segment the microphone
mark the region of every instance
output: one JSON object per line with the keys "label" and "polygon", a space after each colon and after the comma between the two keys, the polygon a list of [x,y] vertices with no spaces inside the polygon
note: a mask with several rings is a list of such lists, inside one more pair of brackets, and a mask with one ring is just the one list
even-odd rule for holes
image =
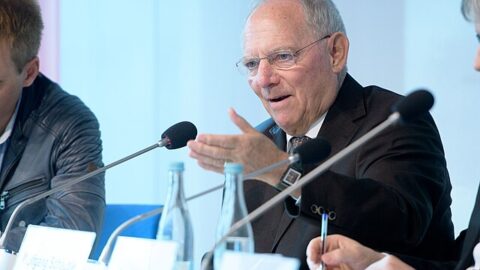
{"label": "microphone", "polygon": [[6,237],[13,225],[13,223],[19,213],[23,208],[52,194],[65,189],[78,183],[104,172],[107,170],[133,158],[137,157],[158,147],[165,147],[168,149],[177,149],[185,146],[189,140],[195,139],[197,132],[196,128],[191,122],[184,121],[176,124],[167,129],[161,136],[162,139],[156,143],[128,156],[123,158],[108,165],[97,169],[75,179],[30,198],[17,205],[9,219],[4,231],[1,235],[0,240],[0,249],[5,250],[5,245]]}
{"label": "microphone", "polygon": [[421,89],[411,93],[392,107],[393,113],[383,122],[331,157],[307,174],[301,178],[294,184],[288,187],[273,197],[242,219],[235,223],[223,237],[215,243],[213,247],[207,254],[201,269],[207,269],[213,255],[213,252],[218,245],[222,243],[233,233],[246,224],[256,219],[274,206],[285,199],[291,193],[307,184],[330,168],[331,166],[363,145],[371,139],[389,127],[398,123],[411,121],[429,111],[433,105],[434,99],[431,93],[426,90]]}
{"label": "microphone", "polygon": [[186,146],[187,142],[196,138],[197,132],[195,125],[190,122],[186,121],[182,121],[168,128],[161,136],[162,139],[159,141],[163,143],[160,147],[164,146],[169,150],[173,149],[177,149]]}
{"label": "microphone", "polygon": [[[263,174],[281,166],[294,163],[299,161],[303,164],[309,164],[319,162],[325,158],[330,154],[330,145],[324,138],[316,138],[306,142],[295,149],[292,154],[286,159],[260,169],[244,176],[245,179],[250,179]],[[107,266],[112,252],[113,245],[117,237],[128,227],[136,223],[163,212],[164,207],[162,206],[148,212],[132,217],[121,224],[114,230],[108,239],[97,261]],[[186,198],[187,202],[220,189],[224,187],[224,183]]]}
{"label": "microphone", "polygon": [[421,90],[414,91],[392,107],[392,110],[399,113],[404,121],[410,121],[414,119],[420,115],[425,113],[429,111],[432,107],[434,103],[434,98],[432,94],[426,90],[420,89]]}

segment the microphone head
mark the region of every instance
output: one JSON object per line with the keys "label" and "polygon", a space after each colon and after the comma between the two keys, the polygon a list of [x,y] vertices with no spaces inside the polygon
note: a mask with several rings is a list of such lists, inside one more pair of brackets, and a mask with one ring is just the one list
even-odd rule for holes
{"label": "microphone head", "polygon": [[167,138],[168,142],[165,146],[168,149],[174,149],[181,148],[186,146],[187,142],[196,138],[197,134],[197,130],[194,124],[188,121],[184,121],[176,124],[167,129],[161,136],[162,140]]}
{"label": "microphone head", "polygon": [[324,139],[319,137],[309,140],[295,148],[293,151],[294,154],[298,154],[300,156],[300,160],[302,164],[308,164],[317,163],[321,161],[326,158],[330,154],[331,148],[329,142]]}
{"label": "microphone head", "polygon": [[394,112],[398,112],[401,116],[402,120],[406,121],[410,121],[427,112],[431,109],[434,103],[434,98],[432,94],[428,91],[423,89],[419,89],[411,93],[401,100],[395,104],[392,108]]}

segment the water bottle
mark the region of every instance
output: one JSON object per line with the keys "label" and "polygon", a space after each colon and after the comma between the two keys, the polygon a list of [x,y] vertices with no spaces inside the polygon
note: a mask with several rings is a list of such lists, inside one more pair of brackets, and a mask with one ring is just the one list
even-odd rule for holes
{"label": "water bottle", "polygon": [[[247,212],[244,196],[243,187],[243,165],[234,163],[226,163],[224,168],[225,178],[225,183],[223,200],[220,218],[217,226],[216,237],[217,241],[221,239],[230,229],[232,225],[246,216]],[[220,269],[221,261],[225,251],[232,251],[252,253],[254,252],[254,244],[253,231],[250,223],[249,222],[231,235],[227,237],[225,241],[217,246],[214,252],[214,269]]]}
{"label": "water bottle", "polygon": [[192,225],[184,194],[183,185],[183,176],[184,166],[183,162],[175,162],[170,164],[169,171],[169,186],[166,200],[159,224],[159,227],[157,233],[157,239],[164,240],[174,241],[178,243],[177,260],[176,258],[175,270],[193,270],[193,232]]}

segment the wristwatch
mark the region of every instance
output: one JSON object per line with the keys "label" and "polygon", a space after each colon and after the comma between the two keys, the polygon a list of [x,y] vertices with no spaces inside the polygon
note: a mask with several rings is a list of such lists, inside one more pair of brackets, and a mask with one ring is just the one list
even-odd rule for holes
{"label": "wristwatch", "polygon": [[293,167],[289,167],[287,171],[285,172],[281,178],[281,180],[275,187],[277,190],[282,191],[290,186],[294,184],[300,179],[302,175],[301,170],[292,166]]}

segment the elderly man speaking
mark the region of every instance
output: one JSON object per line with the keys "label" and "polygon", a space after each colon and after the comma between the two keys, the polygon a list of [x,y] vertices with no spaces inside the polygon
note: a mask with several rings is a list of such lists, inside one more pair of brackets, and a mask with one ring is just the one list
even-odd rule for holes
{"label": "elderly man speaking", "polygon": [[[205,169],[222,173],[225,160],[243,163],[247,173],[288,157],[288,152],[299,142],[319,136],[329,140],[334,154],[370,130],[388,117],[392,105],[403,97],[376,86],[363,87],[346,72],[349,43],[341,16],[331,0],[268,0],[259,2],[247,19],[244,31],[243,56],[237,64],[245,73],[249,84],[271,117],[255,129],[234,111],[230,110],[230,118],[241,131],[239,135],[224,135],[202,134],[188,144],[191,156]],[[426,113],[412,123],[390,129],[369,143],[336,164],[328,171],[300,190],[293,193],[289,199],[252,223],[254,232],[256,252],[271,252],[299,258],[303,269],[308,269],[305,259],[305,251],[309,241],[320,234],[319,220],[324,212],[330,217],[329,233],[341,233],[376,249],[402,253],[430,259],[449,259],[448,251],[454,240],[450,208],[451,200],[450,193],[451,187],[441,141],[432,117]],[[291,177],[285,177],[288,168],[284,167],[245,182],[245,195],[250,212],[293,182]],[[306,166],[295,166],[303,175],[313,168]]]}

